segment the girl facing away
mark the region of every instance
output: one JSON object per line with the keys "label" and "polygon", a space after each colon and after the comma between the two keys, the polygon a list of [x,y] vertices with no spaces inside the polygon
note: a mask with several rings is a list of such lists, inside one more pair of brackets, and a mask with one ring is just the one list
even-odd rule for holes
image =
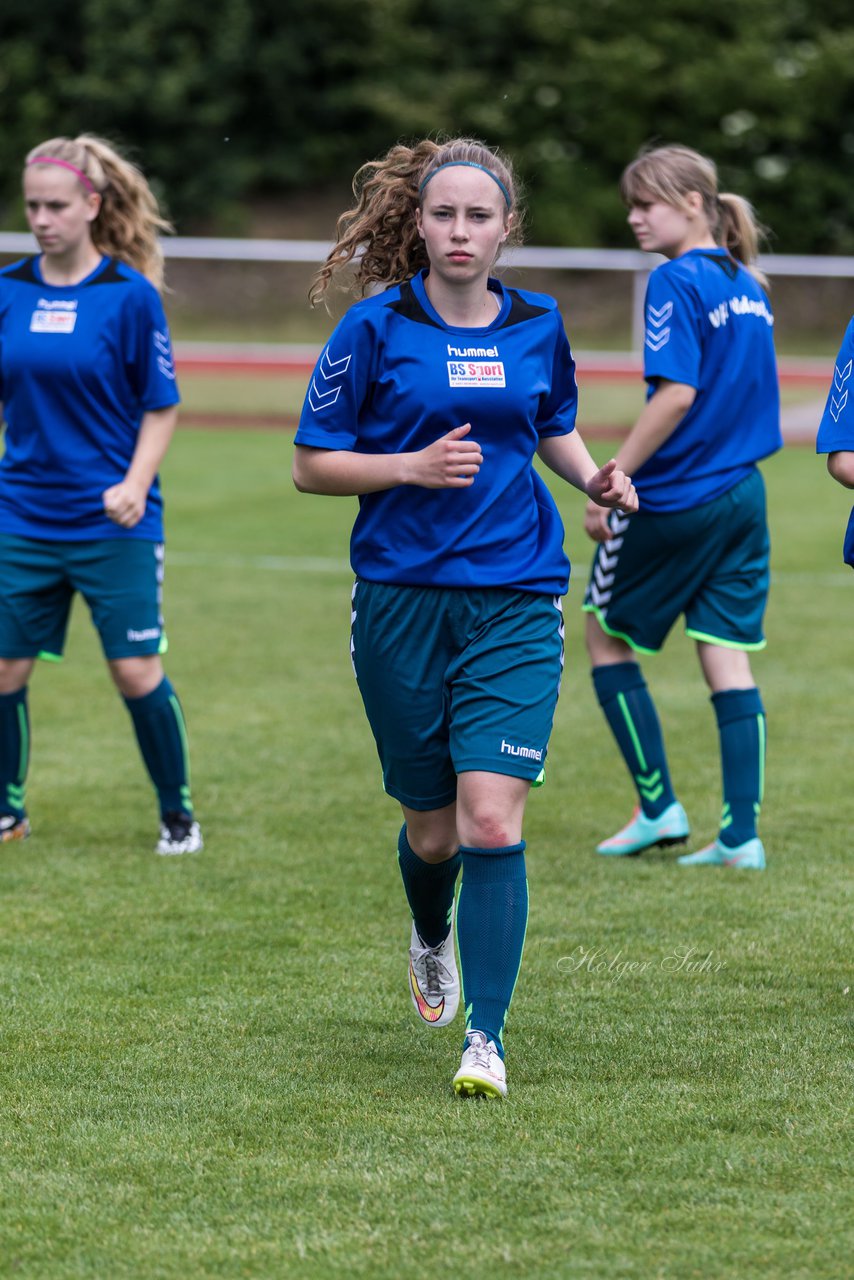
{"label": "girl facing away", "polygon": [[723,803],[719,830],[711,844],[678,858],[679,865],[764,869],[765,853],[756,826],[765,787],[765,711],[751,671],[750,654],[764,648],[763,619],[769,584],[769,544],[763,480],[756,463],[782,447],[772,314],[763,279],[755,267],[759,231],[749,204],[737,195],[718,193],[716,168],[710,159],[684,146],[665,146],[642,152],[624,171],[620,188],[640,247],[668,259],[650,275],[645,304],[644,375],[649,388],[646,404],[616,456],[617,466],[633,472],[640,502],[639,513],[606,515],[589,504],[584,528],[598,546],[584,603],[588,615],[586,637],[595,692],[637,790],[638,806],[629,824],[597,846],[603,856],[634,856],[653,846],[681,843],[689,837],[689,820],[673,789],[658,716],[638,662],[639,656],[659,652],[674,622],[684,614],[686,633],[693,639],[716,716],[722,765]]}
{"label": "girl facing away", "polygon": [[88,604],[112,678],[127,707],[144,761],[157,794],[160,817],[159,854],[179,854],[201,850],[202,839],[191,801],[186,729],[178,698],[161,665],[166,643],[161,610],[164,559],[162,501],[157,473],[176,426],[178,395],[168,328],[159,295],[163,274],[157,231],[167,227],[143,174],[101,138],[51,138],[27,154],[23,179],[26,214],[40,251],[0,271],[0,387],[5,419],[5,452],[0,465],[0,839],[7,841],[30,835],[25,796],[30,742],[27,687],[37,657],[60,661],[73,597],[79,591]]}
{"label": "girl facing away", "polygon": [[477,141],[459,139],[397,146],[355,175],[356,206],[339,219],[338,240],[317,279],[314,297],[319,300],[345,267],[360,300],[346,313],[322,353],[309,386],[296,437],[293,473],[298,490],[320,494],[360,496],[350,549],[354,573],[351,651],[359,688],[380,758],[385,791],[402,805],[397,858],[412,919],[407,982],[417,1018],[431,1029],[449,1024],[457,1012],[461,992],[453,941],[456,925],[466,1022],[462,1061],[452,1083],[457,1095],[505,1096],[504,1025],[520,966],[528,914],[523,817],[530,788],[542,775],[564,661],[561,597],[567,589],[569,568],[556,504],[533,466],[535,456],[600,506],[633,512],[638,504],[631,481],[612,461],[598,469],[574,427],[577,397],[573,359],[556,304],[550,297],[506,287],[490,273],[502,247],[521,230],[516,181],[508,159]]}

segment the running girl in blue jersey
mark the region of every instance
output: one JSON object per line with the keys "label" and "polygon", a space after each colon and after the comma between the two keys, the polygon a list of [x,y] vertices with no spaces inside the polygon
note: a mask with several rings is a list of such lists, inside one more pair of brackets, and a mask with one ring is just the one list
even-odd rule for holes
{"label": "running girl in blue jersey", "polygon": [[[845,335],[834,370],[834,376],[818,432],[816,451],[827,456],[827,469],[834,479],[847,488],[854,489],[854,375],[854,318],[852,318]],[[854,508],[852,508],[844,540],[843,557],[845,563],[854,567]]]}
{"label": "running girl in blue jersey", "polygon": [[617,455],[617,465],[633,472],[640,500],[639,514],[616,513],[608,519],[589,505],[585,529],[599,545],[586,594],[587,642],[596,694],[635,784],[640,804],[629,824],[597,847],[604,855],[637,855],[650,846],[680,843],[689,835],[688,819],[673,790],[657,714],[635,655],[658,652],[676,619],[683,613],[710,690],[719,731],[723,781],[723,810],[718,837],[707,847],[679,858],[679,863],[762,869],[766,854],[755,830],[764,786],[765,715],[747,655],[765,646],[762,627],[769,580],[769,546],[763,481],[756,463],[781,447],[778,386],[773,341],[773,317],[761,277],[751,265],[757,253],[758,230],[749,205],[736,195],[718,193],[716,169],[710,160],[683,146],[664,146],[641,154],[624,172],[620,188],[640,247],[670,259],[651,273],[646,297],[645,376],[649,386],[647,404]]}
{"label": "running girl in blue jersey", "polygon": [[72,598],[78,590],[87,601],[113,680],[124,699],[159,800],[161,823],[157,853],[177,854],[199,850],[203,843],[190,796],[186,733],[179,701],[163,670],[160,656],[166,647],[161,612],[163,569],[162,503],[157,473],[176,426],[178,395],[168,328],[159,296],[163,265],[155,234],[166,226],[143,175],[101,140],[86,134],[76,139],[54,138],[27,155],[23,183],[26,213],[41,252],[0,271],[0,387],[5,423],[5,448],[0,473],[0,839],[25,838],[31,831],[24,800],[30,746],[26,688],[36,657],[58,661],[62,655]]}
{"label": "running girl in blue jersey", "polygon": [[529,906],[521,825],[529,789],[542,773],[564,659],[561,597],[569,584],[561,521],[547,487],[532,467],[535,456],[602,506],[636,509],[633,485],[611,461],[599,470],[574,428],[577,395],[572,354],[553,298],[505,287],[489,274],[501,247],[519,228],[515,180],[507,160],[475,141],[397,147],[356,175],[357,206],[339,219],[339,239],[318,277],[315,297],[321,298],[340,269],[354,263],[353,284],[365,299],[350,309],[326,345],[312,377],[295,439],[294,480],[301,491],[361,498],[350,547],[353,568],[352,653],[358,683],[379,752],[386,791],[400,802],[405,820],[398,841],[399,863],[412,918],[408,984],[417,1015],[430,1027],[450,1023],[460,1002],[453,933],[455,881],[463,867],[456,922],[466,1020],[466,1044],[454,1084],[457,1094],[499,1097],[507,1093],[502,1030],[521,962]]}

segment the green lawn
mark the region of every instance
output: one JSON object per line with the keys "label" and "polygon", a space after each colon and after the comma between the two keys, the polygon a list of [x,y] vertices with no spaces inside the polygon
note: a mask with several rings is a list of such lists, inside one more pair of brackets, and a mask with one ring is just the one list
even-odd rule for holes
{"label": "green lawn", "polygon": [[[406,990],[407,917],[395,863],[398,807],[385,797],[349,664],[347,537],[355,502],[298,496],[289,485],[289,438],[283,433],[182,431],[166,463],[168,670],[183,699],[192,738],[195,793],[208,847],[195,858],[155,858],[156,814],[121,703],[110,689],[84,609],[75,612],[65,665],[38,670],[33,686],[32,840],[5,848],[0,859],[0,1275],[52,1280],[410,1277],[431,1274],[610,1280],[836,1280],[849,1273],[854,1239],[841,1195],[850,1166],[850,873],[854,580],[839,558],[848,501],[809,450],[793,448],[766,464],[775,548],[768,650],[754,662],[769,714],[768,790],[761,828],[770,863],[764,875],[676,868],[672,852],[616,864],[593,854],[595,843],[629,816],[631,791],[590,691],[578,609],[589,548],[580,530],[582,496],[561,496],[577,576],[567,604],[567,668],[544,788],[532,796],[526,830],[532,908],[526,956],[507,1034],[510,1095],[504,1104],[458,1103],[448,1086],[460,1054],[460,1026],[431,1032],[414,1022]],[[673,778],[701,843],[713,837],[720,799],[713,715],[685,637],[673,635],[666,655],[646,664],[671,747]]]}

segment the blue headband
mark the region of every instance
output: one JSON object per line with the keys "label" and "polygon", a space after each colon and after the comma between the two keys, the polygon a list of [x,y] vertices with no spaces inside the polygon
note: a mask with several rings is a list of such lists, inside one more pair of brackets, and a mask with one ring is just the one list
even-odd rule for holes
{"label": "blue headband", "polygon": [[449,167],[470,167],[480,170],[488,175],[500,188],[508,208],[512,205],[511,197],[506,186],[496,175],[492,170],[485,166],[475,162],[460,160],[453,160],[439,165],[424,178],[419,188],[419,194],[423,193],[426,186],[437,173]]}

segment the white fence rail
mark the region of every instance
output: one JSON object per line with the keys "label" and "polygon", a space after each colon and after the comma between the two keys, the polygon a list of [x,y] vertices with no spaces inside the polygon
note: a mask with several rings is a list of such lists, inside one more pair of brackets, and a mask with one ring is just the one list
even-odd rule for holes
{"label": "white fence rail", "polygon": [[[634,250],[578,249],[555,247],[522,247],[507,251],[502,261],[521,269],[531,269],[622,272],[632,275],[632,332],[634,350],[642,350],[644,327],[643,304],[647,275],[663,258]],[[218,261],[321,263],[332,246],[329,241],[190,237],[170,237],[162,240],[166,258]],[[761,255],[758,266],[768,275],[854,279],[854,256]],[[24,255],[35,251],[34,238],[28,233],[0,232],[0,254]]]}

